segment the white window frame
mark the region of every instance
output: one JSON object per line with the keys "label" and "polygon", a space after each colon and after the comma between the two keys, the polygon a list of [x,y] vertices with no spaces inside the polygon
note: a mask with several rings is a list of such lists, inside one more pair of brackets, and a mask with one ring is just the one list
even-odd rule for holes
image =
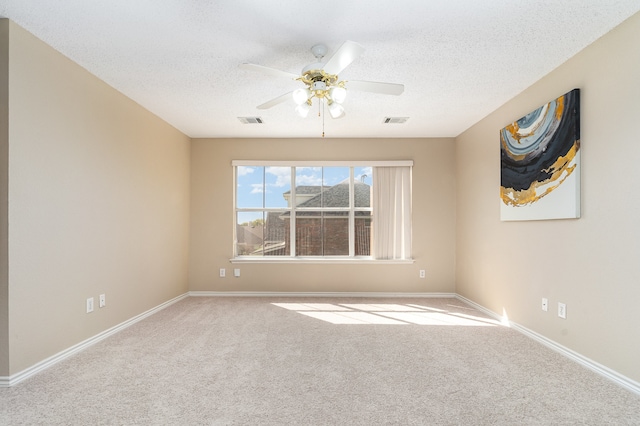
{"label": "white window frame", "polygon": [[[413,259],[380,260],[369,256],[355,256],[355,211],[370,211],[374,215],[372,202],[370,206],[365,208],[356,208],[354,204],[355,195],[354,190],[354,167],[390,167],[413,166],[413,160],[385,161],[376,160],[372,161],[281,161],[259,160],[232,160],[233,180],[233,257],[229,260],[233,263],[396,263],[400,264],[407,263],[413,263]],[[340,256],[297,256],[293,255],[283,256],[238,256],[236,252],[237,246],[237,212],[254,212],[289,211],[291,216],[290,225],[290,253],[296,253],[295,222],[296,210],[304,211],[293,207],[273,209],[264,207],[260,208],[237,208],[237,169],[242,166],[251,167],[291,167],[291,198],[295,201],[295,167],[349,167],[350,173],[350,194],[349,207],[331,208],[322,208],[321,211],[347,211],[349,215],[349,254]]]}

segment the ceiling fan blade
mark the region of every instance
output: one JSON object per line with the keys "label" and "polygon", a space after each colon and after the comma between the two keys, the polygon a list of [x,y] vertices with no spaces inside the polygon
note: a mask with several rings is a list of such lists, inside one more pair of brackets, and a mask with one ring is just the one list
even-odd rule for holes
{"label": "ceiling fan blade", "polygon": [[404,84],[389,83],[379,82],[361,81],[357,81],[347,80],[345,84],[347,90],[351,89],[352,90],[363,91],[391,95],[398,95],[402,94],[404,90]]}
{"label": "ceiling fan blade", "polygon": [[250,63],[243,63],[239,65],[239,68],[244,69],[261,72],[265,74],[277,77],[284,77],[294,79],[294,80],[300,77],[299,75],[264,66]]}
{"label": "ceiling fan blade", "polygon": [[357,43],[352,41],[345,41],[337,51],[328,59],[323,68],[326,73],[337,75],[349,65],[365,51],[364,47]]}
{"label": "ceiling fan blade", "polygon": [[284,102],[288,100],[292,100],[292,92],[288,92],[262,104],[257,107],[259,109],[268,109],[274,106]]}

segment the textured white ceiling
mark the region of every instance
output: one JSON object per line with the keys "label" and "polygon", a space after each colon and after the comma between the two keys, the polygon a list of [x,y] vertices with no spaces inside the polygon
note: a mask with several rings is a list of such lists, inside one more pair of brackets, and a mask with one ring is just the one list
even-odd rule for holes
{"label": "textured white ceiling", "polygon": [[[86,69],[191,137],[320,137],[323,120],[315,113],[302,120],[294,114],[292,101],[261,111],[256,106],[298,87],[302,83],[237,68],[240,63],[249,62],[296,73],[315,60],[309,49],[319,42],[327,44],[330,55],[346,39],[363,44],[366,52],[339,75],[343,79],[404,83],[406,91],[398,97],[351,91],[345,104],[346,116],[337,120],[325,119],[326,137],[433,137],[456,136],[639,10],[639,0],[409,0],[405,1],[283,0],[0,0],[0,16],[8,17]],[[385,116],[411,117],[405,124],[381,124]],[[244,125],[236,117],[261,116],[263,125]]]}

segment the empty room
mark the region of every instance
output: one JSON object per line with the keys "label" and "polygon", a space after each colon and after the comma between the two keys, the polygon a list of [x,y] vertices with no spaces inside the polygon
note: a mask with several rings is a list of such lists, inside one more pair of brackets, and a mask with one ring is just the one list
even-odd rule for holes
{"label": "empty room", "polygon": [[640,424],[640,228],[637,224],[640,151],[636,126],[640,112],[640,4],[637,0],[499,1],[312,2],[308,1],[146,1],[0,0],[0,424],[257,424],[261,425],[482,424]]}

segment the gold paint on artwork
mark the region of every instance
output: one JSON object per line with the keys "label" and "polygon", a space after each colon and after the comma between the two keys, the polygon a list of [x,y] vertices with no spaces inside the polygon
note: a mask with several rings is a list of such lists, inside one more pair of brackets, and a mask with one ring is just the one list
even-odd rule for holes
{"label": "gold paint on artwork", "polygon": [[[533,136],[539,127],[539,124],[526,133],[522,133],[518,122],[513,122],[505,127],[503,130],[509,133],[513,139],[519,144],[521,144],[521,139]],[[501,144],[504,152],[511,158],[517,161],[521,161],[525,159],[527,154],[514,154],[509,148],[508,143],[502,131],[500,135]],[[560,121],[564,111],[564,96],[556,100],[556,109],[554,110],[554,114],[556,121]],[[550,113],[549,108],[544,111],[544,116]],[[547,104],[548,107],[551,104]]]}
{"label": "gold paint on artwork", "polygon": [[[576,140],[571,148],[565,156],[561,156],[555,161],[553,165],[544,171],[551,174],[550,178],[539,182],[533,182],[528,189],[517,191],[511,188],[500,187],[500,195],[503,202],[507,205],[517,207],[532,204],[551,192],[560,185],[572,174],[576,167],[576,164],[569,166],[573,161],[580,147],[580,141]],[[543,190],[542,190],[545,186],[549,186]]]}
{"label": "gold paint on artwork", "polygon": [[510,151],[506,141],[504,138],[502,134],[500,136],[501,142],[502,148],[503,146],[503,151],[511,158],[517,161],[521,161],[525,159],[526,155],[527,154],[517,154],[519,155],[514,154]]}
{"label": "gold paint on artwork", "polygon": [[511,134],[511,135],[513,139],[520,143],[520,140],[522,137],[519,133],[520,128],[517,122],[513,122],[515,123],[510,124],[504,128]]}
{"label": "gold paint on artwork", "polygon": [[[514,122],[508,125],[504,128],[511,136],[517,143],[521,144],[521,139],[533,136],[546,116],[550,113],[550,107],[551,103],[549,103],[539,109],[544,109],[546,106],[542,119],[540,119],[538,124],[531,129],[526,133],[522,133],[522,130],[519,125],[518,122]],[[561,119],[564,112],[564,96],[563,96],[556,100],[556,104],[554,112],[555,118],[558,122]],[[506,143],[504,145],[506,148]]]}
{"label": "gold paint on artwork", "polygon": [[561,96],[555,101],[557,102],[555,112],[556,120],[560,121],[564,112],[565,104],[565,96]]}

